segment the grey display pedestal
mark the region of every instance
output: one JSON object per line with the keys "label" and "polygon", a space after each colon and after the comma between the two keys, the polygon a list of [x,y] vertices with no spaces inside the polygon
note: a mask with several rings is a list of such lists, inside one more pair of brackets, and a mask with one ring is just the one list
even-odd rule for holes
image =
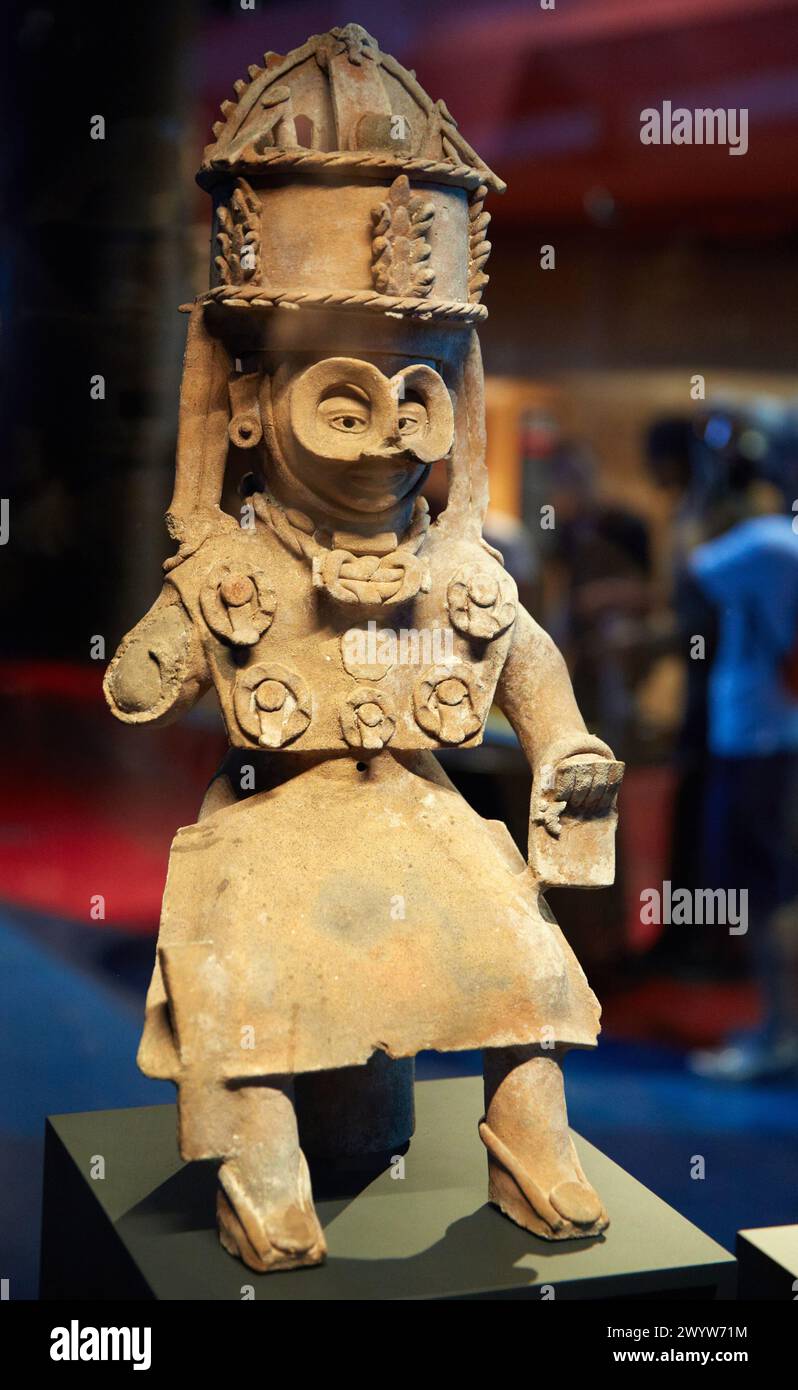
{"label": "grey display pedestal", "polygon": [[739,1231],[737,1238],[737,1256],[739,1264],[739,1298],[746,1300],[794,1301],[798,1293],[798,1225],[781,1226]]}
{"label": "grey display pedestal", "polygon": [[[176,1149],[174,1106],[163,1106],[52,1117],[47,1126],[42,1254],[42,1298],[238,1300],[248,1296],[268,1300],[543,1298],[572,1299],[619,1298],[733,1298],[735,1259],[586,1141],[575,1138],[585,1170],[604,1198],[613,1220],[606,1237],[593,1241],[548,1244],[528,1234],[486,1204],[486,1157],[475,1128],[482,1110],[481,1079],[462,1078],[417,1084],[417,1131],[404,1161],[404,1177],[393,1178],[390,1169],[369,1180],[333,1181],[328,1174],[314,1175],[318,1211],[326,1233],[330,1254],[324,1267],[259,1277],[221,1250],[215,1230],[215,1164],[183,1164]],[[103,1160],[105,1178],[91,1177]]]}

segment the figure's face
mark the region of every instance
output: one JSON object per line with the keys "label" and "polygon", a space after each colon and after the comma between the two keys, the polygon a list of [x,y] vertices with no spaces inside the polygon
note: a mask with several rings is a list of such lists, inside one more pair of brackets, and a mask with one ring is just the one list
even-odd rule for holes
{"label": "figure's face", "polygon": [[274,427],[285,468],[328,509],[352,511],[366,515],[393,511],[419,491],[431,464],[446,456],[452,448],[454,426],[450,397],[441,376],[427,365],[414,363],[388,378],[376,366],[358,359],[331,358],[322,360],[286,381],[275,378],[273,406]]}

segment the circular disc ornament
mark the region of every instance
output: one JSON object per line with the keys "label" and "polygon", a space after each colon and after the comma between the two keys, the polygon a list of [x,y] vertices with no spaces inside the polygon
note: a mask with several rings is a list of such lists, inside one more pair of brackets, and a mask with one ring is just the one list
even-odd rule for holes
{"label": "circular disc ornament", "polygon": [[237,646],[254,646],[271,625],[276,608],[276,595],[264,572],[260,569],[238,570],[228,565],[223,565],[212,572],[200,593],[200,604],[205,621],[216,636]]}
{"label": "circular disc ornament", "polygon": [[384,747],[392,738],[396,727],[395,713],[392,701],[385,693],[369,687],[359,687],[348,696],[340,711],[339,716],[343,737],[350,747],[378,750]]}
{"label": "circular disc ornament", "polygon": [[260,663],[239,674],[234,695],[234,709],[241,729],[264,748],[278,748],[292,742],[304,732],[310,723],[312,706],[309,688],[301,676],[276,663]]}
{"label": "circular disc ornament", "polygon": [[432,667],[420,678],[413,692],[413,704],[416,721],[427,734],[443,743],[458,745],[470,738],[482,728],[483,718],[478,711],[478,687],[474,672],[464,665]]}
{"label": "circular disc ornament", "polygon": [[462,566],[448,584],[446,600],[450,621],[457,630],[470,637],[482,640],[490,640],[500,635],[512,625],[517,613],[516,590],[513,580],[502,570],[476,562]]}

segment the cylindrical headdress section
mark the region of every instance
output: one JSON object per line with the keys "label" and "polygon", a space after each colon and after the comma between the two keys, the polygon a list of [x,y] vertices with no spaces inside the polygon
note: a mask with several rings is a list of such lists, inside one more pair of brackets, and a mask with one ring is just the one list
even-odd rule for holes
{"label": "cylindrical headdress section", "polygon": [[285,57],[267,52],[263,67],[249,67],[249,79],[235,83],[236,99],[222,104],[223,119],[214,126],[215,143],[206,149],[198,180],[215,198],[211,290],[203,297],[233,310],[287,308],[341,310],[473,328],[487,315],[481,300],[488,254],[486,194],[505,188],[460,135],[443,101],[432,102],[409,71],[385,53],[362,27],[352,24],[313,37]]}

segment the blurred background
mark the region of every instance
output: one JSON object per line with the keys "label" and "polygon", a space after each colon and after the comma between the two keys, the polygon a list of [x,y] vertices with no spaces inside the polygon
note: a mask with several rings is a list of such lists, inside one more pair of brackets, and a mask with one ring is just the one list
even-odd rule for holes
{"label": "blurred background", "polygon": [[[212,701],[173,728],[130,730],[114,723],[100,694],[104,664],[156,595],[168,542],[162,519],[171,489],[185,319],[176,309],[207,286],[210,200],[192,181],[218,105],[265,48],[284,52],[336,24],[359,21],[453,111],[466,138],[509,185],[492,200],[489,319],[480,333],[486,367],[491,541],[503,551],[529,608],[565,651],[585,719],[626,761],[614,889],[551,894],[552,904],[605,1006],[600,1050],[568,1059],[573,1126],[727,1247],[738,1228],[798,1221],[798,795],[798,420],[797,337],[798,2],[791,0],[559,0],[547,11],[533,1],[327,4],[177,0],[112,7],[88,0],[79,7],[42,2],[6,7],[6,146],[0,287],[5,418],[1,684],[0,977],[3,1047],[0,1111],[0,1263],[14,1297],[35,1296],[44,1115],[170,1101],[172,1089],[138,1075],[134,1061],[170,842],[177,825],[191,823],[226,742]],[[447,769],[482,815],[502,816],[525,848],[530,777],[510,729],[496,713],[480,751],[445,754]],[[639,113],[669,100],[674,107],[747,109],[749,152],[731,157],[726,146],[643,146]],[[728,923],[653,920],[643,903],[677,889],[747,893],[747,933],[730,932]],[[479,1069],[478,1056],[421,1057],[420,1076]],[[90,140],[90,119],[105,116],[106,139]],[[705,1157],[705,1179],[690,1177],[694,1155]],[[442,504],[440,481],[432,475],[429,500]]]}

